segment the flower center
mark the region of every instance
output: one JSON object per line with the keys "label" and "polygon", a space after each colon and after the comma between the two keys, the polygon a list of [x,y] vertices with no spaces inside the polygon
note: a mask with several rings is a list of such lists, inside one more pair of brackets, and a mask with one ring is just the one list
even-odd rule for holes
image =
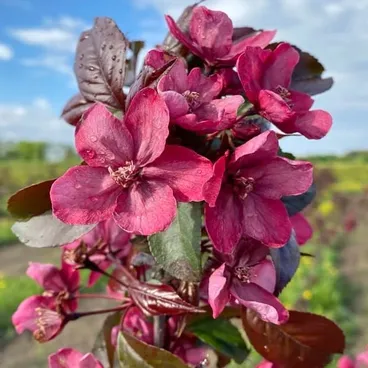
{"label": "flower center", "polygon": [[241,176],[236,176],[234,179],[234,187],[235,191],[239,196],[243,200],[247,197],[249,193],[253,191],[255,183],[255,179],[251,177],[245,178]]}
{"label": "flower center", "polygon": [[186,99],[190,109],[190,111],[192,111],[200,106],[201,102],[200,101],[200,94],[197,92],[187,90],[182,94]]}
{"label": "flower center", "polygon": [[240,281],[248,283],[252,282],[251,281],[252,272],[250,267],[243,267],[237,266],[239,267],[235,267],[233,272],[235,277],[237,277]]}
{"label": "flower center", "polygon": [[127,161],[123,167],[119,167],[117,170],[113,170],[110,166],[108,169],[109,172],[111,177],[113,178],[116,183],[124,188],[128,188],[130,185],[136,181],[139,175],[140,171],[133,163],[132,161]]}
{"label": "flower center", "polygon": [[286,88],[279,85],[275,88],[275,92],[288,104],[291,109],[293,106],[293,105],[291,97],[291,92]]}
{"label": "flower center", "polygon": [[37,327],[38,327],[33,333],[34,338],[39,342],[43,342],[47,341],[47,336],[46,329],[49,327],[60,324],[60,317],[58,313],[54,311],[39,307],[38,306],[35,310],[35,311],[37,315],[36,322]]}

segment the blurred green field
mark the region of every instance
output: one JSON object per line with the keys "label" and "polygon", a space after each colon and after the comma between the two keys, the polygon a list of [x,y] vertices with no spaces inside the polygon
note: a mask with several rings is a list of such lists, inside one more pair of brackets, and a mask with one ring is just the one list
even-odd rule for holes
{"label": "blurred green field", "polygon": [[[347,210],[343,208],[341,203],[349,202],[351,198],[358,198],[368,191],[368,152],[357,152],[343,157],[319,156],[308,158],[316,165],[316,177],[319,194],[315,203],[307,212],[308,217],[317,228],[317,233],[311,243],[303,247],[302,251],[315,257],[303,257],[298,272],[292,281],[281,295],[281,300],[290,309],[304,310],[325,315],[339,324],[346,334],[349,348],[354,346],[356,333],[358,326],[356,320],[352,317],[351,306],[354,300],[356,291],[354,286],[340,271],[342,249],[347,246],[347,240],[342,232],[333,229],[341,229],[343,216]],[[78,163],[79,159],[69,152],[66,158],[59,162],[51,162],[44,158],[36,157],[29,158],[21,157],[5,158],[0,156],[0,246],[9,246],[17,241],[10,229],[13,221],[6,212],[6,201],[10,194],[23,187],[37,182],[59,176],[69,167]],[[24,276],[8,276],[0,271],[0,341],[9,341],[14,335],[10,322],[10,318],[20,301],[39,290],[35,283]],[[253,352],[250,358],[242,367],[254,367],[255,362],[261,359]],[[332,231],[332,235],[326,239],[326,234]]]}

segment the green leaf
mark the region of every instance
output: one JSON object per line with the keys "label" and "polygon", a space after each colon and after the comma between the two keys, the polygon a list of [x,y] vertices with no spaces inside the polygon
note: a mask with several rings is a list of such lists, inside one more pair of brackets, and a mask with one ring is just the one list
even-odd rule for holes
{"label": "green leaf", "polygon": [[233,359],[238,363],[242,363],[246,358],[250,352],[250,351],[239,331],[230,321],[222,318],[213,319],[211,316],[197,319],[186,328],[201,340],[223,354]]}
{"label": "green leaf", "polygon": [[99,360],[99,361],[103,363],[104,367],[114,368],[115,349],[112,344],[111,337],[111,333],[112,329],[120,323],[121,316],[121,312],[115,312],[107,317],[105,320],[102,328],[96,339],[95,343],[93,347],[92,352]]}
{"label": "green leaf", "polygon": [[202,219],[201,216],[201,206],[197,203],[180,203],[178,207],[177,216],[171,225],[166,231],[155,234],[149,237],[149,243],[151,252],[157,262],[162,268],[173,276],[184,281],[195,282],[200,280],[201,274],[201,255],[200,251]]}
{"label": "green leaf", "polygon": [[8,211],[14,218],[23,220],[28,219],[34,216],[41,215],[47,211],[51,210],[50,189],[52,184],[54,183],[55,179],[42,182],[27,187],[20,190],[11,196],[8,201],[7,208]]}
{"label": "green leaf", "polygon": [[147,344],[137,339],[125,332],[120,332],[118,340],[118,353],[120,365],[123,368],[131,367],[138,368],[189,368],[183,361],[168,351]]}
{"label": "green leaf", "polygon": [[87,225],[70,225],[62,222],[53,216],[51,212],[47,212],[41,215],[33,217],[27,221],[23,222],[16,222],[12,227],[13,232],[21,242],[28,246],[37,248],[54,247],[63,245],[71,242],[77,239],[94,228],[97,224]]}

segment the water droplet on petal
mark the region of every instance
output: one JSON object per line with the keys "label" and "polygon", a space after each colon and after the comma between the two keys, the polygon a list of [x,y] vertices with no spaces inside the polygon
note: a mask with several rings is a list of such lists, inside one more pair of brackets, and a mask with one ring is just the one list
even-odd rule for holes
{"label": "water droplet on petal", "polygon": [[91,136],[90,138],[92,142],[96,142],[97,141],[97,137],[95,136]]}
{"label": "water droplet on petal", "polygon": [[117,59],[117,62],[120,62],[120,59]]}
{"label": "water droplet on petal", "polygon": [[92,202],[97,202],[99,200],[98,197],[92,197],[90,198]]}
{"label": "water droplet on petal", "polygon": [[196,174],[197,172],[197,175],[201,175],[202,174],[202,170],[197,170]]}
{"label": "water droplet on petal", "polygon": [[79,183],[78,183],[76,184],[75,185],[75,189],[81,189],[82,187],[83,186]]}
{"label": "water droplet on petal", "polygon": [[103,52],[106,48],[106,44],[103,44],[101,47],[101,48]]}
{"label": "water droplet on petal", "polygon": [[85,149],[84,154],[88,159],[92,159],[96,156],[96,152],[92,150],[86,150]]}

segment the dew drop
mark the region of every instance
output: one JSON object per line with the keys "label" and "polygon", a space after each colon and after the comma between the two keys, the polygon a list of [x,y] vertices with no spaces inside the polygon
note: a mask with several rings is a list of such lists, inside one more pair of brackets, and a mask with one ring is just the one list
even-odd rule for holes
{"label": "dew drop", "polygon": [[92,142],[96,142],[97,141],[97,137],[95,136],[91,136],[90,138]]}
{"label": "dew drop", "polygon": [[122,74],[123,70],[121,69],[119,69],[119,74]]}
{"label": "dew drop", "polygon": [[265,346],[263,347],[266,352],[269,352],[269,349],[267,345],[263,345]]}
{"label": "dew drop", "polygon": [[117,62],[120,62],[120,59],[117,59]]}
{"label": "dew drop", "polygon": [[112,45],[110,45],[109,48],[111,50],[115,47]]}
{"label": "dew drop", "polygon": [[202,174],[202,170],[197,170],[196,174],[197,172],[197,175],[201,175]]}
{"label": "dew drop", "polygon": [[117,60],[116,59],[116,55],[113,55],[112,58],[113,61]]}
{"label": "dew drop", "polygon": [[95,151],[91,150],[85,150],[84,153],[89,159],[93,159],[96,155]]}
{"label": "dew drop", "polygon": [[302,356],[298,356],[298,359],[299,361],[303,361],[304,360]]}
{"label": "dew drop", "polygon": [[82,185],[78,183],[76,184],[75,185],[75,189],[81,189],[82,187]]}
{"label": "dew drop", "polygon": [[82,68],[83,68],[84,65],[81,63],[79,65],[80,70]]}
{"label": "dew drop", "polygon": [[90,66],[87,68],[91,71],[94,71],[96,69],[92,66]]}
{"label": "dew drop", "polygon": [[115,159],[115,155],[111,153],[110,152],[107,156],[107,159],[110,160],[114,160]]}
{"label": "dew drop", "polygon": [[106,44],[103,44],[101,47],[101,48],[103,52],[106,48]]}
{"label": "dew drop", "polygon": [[98,197],[92,197],[90,198],[92,202],[96,203],[98,201]]}
{"label": "dew drop", "polygon": [[80,58],[81,61],[84,57],[84,54],[81,54],[79,58]]}

